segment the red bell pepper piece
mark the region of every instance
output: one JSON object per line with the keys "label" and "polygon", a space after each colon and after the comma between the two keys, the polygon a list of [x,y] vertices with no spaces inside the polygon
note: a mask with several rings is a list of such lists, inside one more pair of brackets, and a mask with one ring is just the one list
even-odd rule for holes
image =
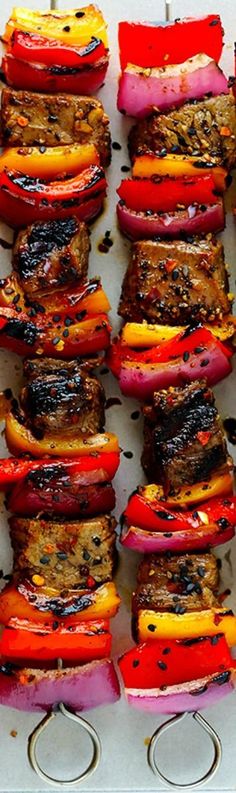
{"label": "red bell pepper piece", "polygon": [[36,33],[22,31],[17,29],[13,31],[10,41],[8,44],[7,52],[11,53],[17,59],[24,60],[28,62],[39,63],[50,66],[57,64],[61,66],[84,68],[89,64],[93,64],[107,53],[103,42],[98,38],[94,37],[89,41],[87,45],[76,48],[77,47],[67,45],[56,39],[51,39]]}
{"label": "red bell pepper piece", "polygon": [[33,660],[36,667],[44,665],[47,661],[55,661],[59,656],[63,661],[71,663],[76,662],[85,663],[93,660],[110,656],[112,638],[110,633],[108,620],[97,620],[82,622],[75,624],[63,624],[55,620],[44,625],[17,618],[12,618],[3,630],[0,642],[0,652],[2,657],[7,660],[26,663]]}
{"label": "red bell pepper piece", "polygon": [[119,665],[123,680],[126,688],[143,689],[159,689],[163,686],[170,686],[205,677],[214,673],[220,673],[231,668],[235,665],[223,634],[219,633],[211,637],[200,637],[196,639],[176,640],[156,640],[138,645],[127,652],[119,659]]}
{"label": "red bell pepper piece", "polygon": [[[107,360],[112,371],[115,376],[119,376],[120,369],[123,361],[134,361],[140,364],[170,362],[176,359],[184,357],[187,363],[190,354],[198,355],[204,351],[207,353],[208,347],[212,340],[213,336],[210,330],[200,325],[192,328],[188,326],[185,331],[180,333],[169,341],[165,341],[154,347],[144,350],[136,350],[125,345],[118,339],[114,340],[112,345],[107,354]],[[227,358],[231,358],[233,351],[229,345],[223,344],[219,339],[213,339]]]}
{"label": "red bell pepper piece", "polygon": [[151,210],[154,212],[165,212],[177,210],[179,205],[186,207],[195,203],[207,205],[215,204],[216,200],[215,185],[214,180],[211,175],[203,177],[187,177],[172,179],[167,178],[139,179],[126,179],[122,181],[120,186],[117,190],[120,199],[124,201],[127,207],[138,212]]}
{"label": "red bell pepper piece", "polygon": [[134,493],[129,500],[123,516],[125,521],[129,526],[133,525],[145,530],[156,532],[176,532],[188,529],[197,529],[208,525],[212,526],[216,524],[223,529],[236,526],[236,497],[232,496],[229,498],[217,498],[204,502],[204,504],[189,510],[168,508],[163,501],[153,500],[154,501],[146,500],[142,494]]}
{"label": "red bell pepper piece", "polygon": [[95,217],[101,209],[106,192],[106,181],[103,169],[97,166],[90,166],[75,177],[62,181],[47,183],[43,180],[27,176],[16,171],[9,171],[5,169],[0,175],[0,217],[15,228],[30,224],[38,220],[48,220],[66,217],[73,213],[78,219],[87,221]]}
{"label": "red bell pepper piece", "polygon": [[83,486],[101,482],[106,482],[112,480],[117,470],[119,463],[119,452],[103,453],[95,452],[91,455],[70,459],[62,458],[48,459],[39,459],[19,458],[13,457],[0,459],[0,491],[4,491],[23,479],[24,480],[31,477],[33,472],[36,471],[39,477],[43,477],[45,468],[53,471],[55,465],[55,473],[59,466],[66,476],[72,477],[76,478],[77,483]]}
{"label": "red bell pepper piece", "polygon": [[7,501],[8,509],[15,514],[33,516],[41,512],[57,515],[81,517],[97,516],[101,513],[107,513],[113,510],[115,506],[115,491],[111,484],[104,481],[92,484],[81,485],[76,483],[77,478],[63,473],[63,464],[57,467],[49,465],[43,469],[31,472],[22,483],[22,480],[13,488]]}
{"label": "red bell pepper piece", "polygon": [[32,321],[26,314],[16,314],[13,309],[3,308],[0,312],[0,346],[13,351],[21,355],[31,356],[35,354],[62,359],[68,359],[80,356],[89,355],[107,348],[110,342],[110,327],[106,313],[91,315],[81,321],[72,319],[69,328],[60,321],[53,319],[53,315],[48,315],[44,320],[44,314]]}
{"label": "red bell pepper piece", "polygon": [[18,59],[13,55],[8,53],[3,57],[2,64],[2,69],[8,84],[16,89],[33,90],[46,93],[62,92],[71,93],[76,93],[79,95],[93,95],[104,83],[109,61],[109,57],[105,55],[93,64],[82,69],[80,65],[75,67],[57,65],[51,66],[44,66],[39,63],[29,63],[25,60]]}
{"label": "red bell pepper piece", "polygon": [[222,53],[223,41],[223,30],[219,14],[210,14],[197,19],[189,17],[166,23],[120,22],[119,29],[120,62],[122,70],[130,63],[143,67],[164,67],[168,64],[178,64],[199,53],[199,46],[201,52],[206,54],[218,62]]}

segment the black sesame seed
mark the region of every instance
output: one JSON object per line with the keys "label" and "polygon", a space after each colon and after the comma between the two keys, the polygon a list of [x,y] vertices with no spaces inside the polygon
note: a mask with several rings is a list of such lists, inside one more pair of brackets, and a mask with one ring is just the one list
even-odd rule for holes
{"label": "black sesame seed", "polygon": [[96,536],[92,538],[92,540],[95,546],[99,547],[101,544],[101,539],[98,537]]}
{"label": "black sesame seed", "polygon": [[121,166],[121,171],[125,173],[130,171],[130,166],[126,165],[122,165],[124,166]]}
{"label": "black sesame seed", "polygon": [[64,333],[62,334],[64,338],[67,338],[69,335],[69,331],[70,330],[66,329],[62,332]]}
{"label": "black sesame seed", "polygon": [[46,555],[42,556],[40,559],[40,563],[44,565],[48,564],[50,560],[50,557]]}
{"label": "black sesame seed", "polygon": [[157,665],[161,670],[165,671],[167,668],[167,664],[163,661],[157,661]]}
{"label": "black sesame seed", "polygon": [[152,624],[149,624],[147,627],[150,632],[155,632],[156,628],[156,626]]}
{"label": "black sesame seed", "polygon": [[171,648],[167,647],[163,649],[162,654],[165,655],[169,654],[171,652]]}
{"label": "black sesame seed", "polygon": [[185,351],[183,354],[183,361],[186,362],[189,360],[190,354],[188,351]]}
{"label": "black sesame seed", "polygon": [[52,626],[53,630],[56,630],[59,626],[59,622],[55,620],[54,622],[53,620]]}
{"label": "black sesame seed", "polygon": [[85,561],[89,561],[90,557],[90,556],[89,552],[85,549],[83,552],[83,558]]}
{"label": "black sesame seed", "polygon": [[71,26],[67,25],[63,27],[63,31],[68,32],[70,32],[70,27]]}
{"label": "black sesame seed", "polygon": [[41,153],[45,153],[46,149],[46,147],[44,146],[40,146],[39,149],[40,154]]}
{"label": "black sesame seed", "polygon": [[115,150],[121,150],[122,146],[121,148],[121,144],[116,141],[113,141],[112,144],[112,148]]}
{"label": "black sesame seed", "polygon": [[49,114],[48,117],[48,121],[51,123],[57,122],[58,120],[58,116],[53,114]]}
{"label": "black sesame seed", "polygon": [[57,554],[56,554],[58,558],[58,559],[63,560],[67,560],[68,556],[65,552],[57,552]]}
{"label": "black sesame seed", "polygon": [[172,280],[175,281],[179,278],[179,271],[176,267],[172,272]]}
{"label": "black sesame seed", "polygon": [[138,659],[134,659],[133,661],[133,665],[132,663],[133,668],[137,668],[138,667],[140,662],[139,661]]}
{"label": "black sesame seed", "polygon": [[138,410],[134,411],[131,414],[131,419],[134,420],[138,420],[138,419],[140,415],[140,411]]}
{"label": "black sesame seed", "polygon": [[197,569],[198,575],[202,578],[204,578],[206,573],[205,569],[204,567],[200,565]]}
{"label": "black sesame seed", "polygon": [[75,17],[78,18],[82,18],[85,14],[85,12],[79,11],[78,10],[75,14]]}
{"label": "black sesame seed", "polygon": [[209,363],[209,359],[205,358],[207,359],[203,359],[200,364],[200,365],[202,368],[207,366]]}
{"label": "black sesame seed", "polygon": [[133,452],[129,451],[124,451],[123,454],[127,459],[132,459],[133,457]]}

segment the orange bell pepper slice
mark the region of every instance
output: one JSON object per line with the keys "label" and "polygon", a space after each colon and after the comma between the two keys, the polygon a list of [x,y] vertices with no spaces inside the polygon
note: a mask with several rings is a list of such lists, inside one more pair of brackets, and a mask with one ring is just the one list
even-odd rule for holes
{"label": "orange bell pepper slice", "polygon": [[62,457],[76,457],[82,455],[89,455],[95,452],[102,452],[106,453],[119,451],[118,439],[116,435],[112,433],[100,433],[88,436],[78,435],[73,429],[73,434],[69,435],[57,434],[45,434],[43,438],[39,440],[35,438],[30,429],[19,423],[13,414],[9,412],[6,417],[5,431],[6,441],[9,450],[12,454],[27,453],[36,457],[42,457],[46,455]]}
{"label": "orange bell pepper slice", "polygon": [[[57,613],[50,610],[50,597],[54,602],[57,598],[60,607],[64,607],[69,609],[69,605],[75,599],[84,598],[84,607],[81,608],[82,602],[78,607],[78,611],[71,609],[71,614],[61,616],[61,621],[65,624],[74,624],[85,620],[104,619],[109,619],[115,615],[118,609],[120,602],[120,598],[112,581],[101,585],[95,590],[91,591],[87,590],[70,590],[65,599],[61,598],[59,592],[54,589],[39,588],[33,587],[28,588],[22,584],[16,585],[11,584],[6,586],[0,595],[0,623],[6,625],[13,616],[19,619],[24,619],[42,624],[47,623],[52,620],[53,617],[60,622],[60,618]],[[33,603],[29,600],[33,593],[35,600]],[[46,607],[48,602],[48,610]]]}
{"label": "orange bell pepper slice", "polygon": [[139,493],[144,496],[147,501],[159,500],[164,497],[164,502],[165,507],[175,507],[201,503],[212,498],[232,494],[234,479],[231,458],[228,458],[229,471],[225,470],[212,475],[208,480],[196,483],[192,485],[187,485],[180,488],[175,495],[168,496],[165,498],[163,489],[161,485],[151,484],[139,488]]}
{"label": "orange bell pepper slice", "polygon": [[101,39],[106,47],[108,46],[106,26],[102,13],[95,5],[91,4],[86,7],[72,10],[66,10],[34,11],[28,8],[22,7],[15,7],[12,9],[11,16],[6,25],[3,37],[4,42],[8,42],[12,34],[15,29],[28,32],[39,33],[43,36],[61,41],[69,45],[76,46],[82,46],[87,44],[91,40],[92,36]]}
{"label": "orange bell pepper slice", "polygon": [[91,165],[100,165],[100,158],[96,148],[93,144],[87,144],[81,145],[76,143],[71,146],[42,147],[6,148],[0,156],[0,173],[5,169],[18,171],[32,177],[38,177],[49,181],[57,180],[60,176],[76,175]]}
{"label": "orange bell pepper slice", "polygon": [[[71,286],[67,288],[63,287],[57,291],[40,296],[40,298],[35,297],[36,302],[40,304],[45,310],[46,314],[53,313],[74,316],[78,312],[85,311],[89,314],[109,313],[111,307],[108,298],[99,281],[96,288],[96,279],[92,279],[82,285]],[[21,308],[23,312],[28,313],[29,309],[29,305],[25,303],[25,296],[22,288],[15,273],[11,273],[5,280],[4,286],[0,287],[0,307],[6,307],[13,308],[17,306]],[[94,282],[94,291],[91,290]]]}
{"label": "orange bell pepper slice", "polygon": [[166,154],[165,157],[160,157],[152,152],[148,152],[134,158],[132,172],[132,177],[149,178],[155,175],[162,177],[167,176],[174,177],[191,176],[203,176],[209,173],[213,177],[217,191],[224,192],[227,186],[227,171],[215,161],[204,160],[204,158],[189,156],[178,154]]}
{"label": "orange bell pepper slice", "polygon": [[[140,348],[150,348],[163,342],[170,340],[185,330],[185,326],[174,326],[154,324],[148,324],[145,320],[141,323],[133,322],[127,322],[121,330],[121,340],[122,344],[139,349]],[[206,323],[206,328],[217,338],[221,341],[226,341],[232,338],[236,329],[236,317],[229,315],[223,319],[221,323]]]}
{"label": "orange bell pepper slice", "polygon": [[138,638],[139,642],[155,639],[184,639],[215,635],[216,632],[224,634],[229,647],[233,646],[236,642],[236,617],[230,610],[220,608],[212,608],[199,611],[186,612],[183,614],[179,614],[164,612],[155,612],[151,610],[140,610],[137,620]]}
{"label": "orange bell pepper slice", "polygon": [[33,660],[36,665],[55,661],[55,657],[60,657],[64,661],[71,663],[75,662],[86,663],[92,660],[110,656],[112,639],[109,629],[109,620],[96,620],[80,622],[72,626],[58,623],[58,628],[52,621],[46,625],[25,620],[12,618],[3,630],[0,642],[0,654],[6,659],[17,662]]}

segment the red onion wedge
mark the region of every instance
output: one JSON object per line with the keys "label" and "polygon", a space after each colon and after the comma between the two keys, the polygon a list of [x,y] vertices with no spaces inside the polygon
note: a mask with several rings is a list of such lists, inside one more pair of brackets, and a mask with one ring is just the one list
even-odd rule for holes
{"label": "red onion wedge", "polygon": [[154,363],[141,363],[133,361],[123,361],[120,369],[119,382],[122,393],[127,396],[131,396],[142,401],[148,400],[154,392],[170,386],[182,386],[187,383],[200,379],[204,376],[206,378],[208,385],[212,386],[230,374],[232,370],[230,360],[224,354],[221,348],[212,341],[206,350],[196,356],[190,353],[188,361],[181,359],[166,362]]}
{"label": "red onion wedge", "polygon": [[235,534],[235,530],[233,526],[227,527],[224,531],[217,526],[206,525],[205,527],[198,528],[191,530],[184,530],[172,532],[171,531],[163,532],[156,532],[145,530],[135,526],[124,527],[122,531],[121,540],[122,545],[140,553],[164,553],[168,551],[180,553],[217,546],[225,543],[232,539]]}
{"label": "red onion wedge", "polygon": [[130,209],[120,202],[117,204],[117,212],[118,222],[121,230],[126,236],[132,240],[151,239],[156,237],[167,238],[178,238],[184,235],[189,236],[197,234],[206,234],[210,232],[218,232],[223,230],[225,225],[224,205],[222,200],[218,199],[216,203],[212,205],[194,205],[190,206],[186,209],[181,209],[167,213],[160,214],[139,212]]}
{"label": "red onion wedge", "polygon": [[73,710],[81,712],[96,707],[116,702],[120,695],[119,683],[113,663],[108,658],[77,667],[46,671],[38,669],[19,669],[8,663],[0,667],[0,704],[25,711],[48,711],[56,702],[62,702]]}
{"label": "red onion wedge", "polygon": [[180,64],[170,65],[160,68],[145,68],[129,63],[121,75],[119,85],[117,105],[119,111],[137,118],[143,118],[149,115],[153,109],[163,111],[173,107],[178,107],[192,99],[201,99],[207,94],[216,95],[229,93],[227,78],[213,59],[203,53],[199,53]]}
{"label": "red onion wedge", "polygon": [[155,689],[125,689],[125,694],[129,705],[139,710],[145,711],[149,713],[172,714],[180,713],[186,711],[191,712],[212,706],[226,696],[233,692],[236,684],[235,680],[236,670],[228,670],[219,674],[213,675],[172,686],[167,686],[165,690]]}

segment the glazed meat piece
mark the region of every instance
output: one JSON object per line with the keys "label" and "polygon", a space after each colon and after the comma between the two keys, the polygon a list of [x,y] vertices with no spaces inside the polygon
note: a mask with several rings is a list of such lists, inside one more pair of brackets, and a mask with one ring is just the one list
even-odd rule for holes
{"label": "glazed meat piece", "polygon": [[13,249],[13,267],[27,296],[31,300],[61,287],[77,283],[86,278],[88,268],[89,246],[89,236],[87,226],[72,216],[65,219],[35,223],[18,233]]}
{"label": "glazed meat piece", "polygon": [[[20,399],[21,407],[26,415],[28,424],[39,438],[46,432],[79,432],[90,434],[100,432],[103,428],[105,421],[104,410],[105,396],[104,389],[96,377],[89,374],[75,362],[68,365],[58,363],[54,373],[52,367],[48,374],[41,370],[36,376],[36,362],[28,384],[22,389]],[[25,371],[30,367],[26,363]]]}
{"label": "glazed meat piece", "polygon": [[9,522],[14,555],[14,577],[30,580],[34,583],[33,576],[38,575],[43,576],[45,586],[52,586],[59,590],[85,587],[88,576],[94,577],[94,583],[98,584],[112,579],[112,575],[115,557],[115,543],[116,537],[115,530],[116,522],[114,518],[108,515],[101,515],[100,517],[83,520],[68,521],[48,520],[12,517]]}
{"label": "glazed meat piece", "polygon": [[86,371],[91,371],[97,363],[97,359],[91,357],[91,359],[80,359],[80,358],[69,361],[61,361],[56,359],[46,358],[39,359],[35,358],[31,359],[24,359],[23,364],[23,369],[24,375],[28,380],[32,380],[36,379],[40,376],[56,375],[68,377],[74,376],[80,374],[81,370]]}
{"label": "glazed meat piece", "polygon": [[153,241],[145,240],[137,242],[132,245],[131,258],[123,283],[119,311],[120,316],[129,321],[141,321],[145,319],[150,322],[154,322],[162,324],[185,324],[194,318],[198,321],[214,321],[230,311],[231,305],[227,296],[228,288],[228,280],[224,262],[224,251],[222,243],[215,239],[209,240],[196,240],[190,241]]}
{"label": "glazed meat piece", "polygon": [[156,152],[165,149],[169,153],[182,153],[192,155],[198,158],[207,154],[214,158],[218,158],[226,167],[230,168],[234,166],[236,158],[236,124],[235,103],[234,96],[230,95],[221,95],[200,101],[196,100],[166,114],[156,113],[135,125],[131,130],[129,137],[129,146],[131,157],[141,151],[150,150]]}
{"label": "glazed meat piece", "polygon": [[227,449],[220,417],[216,408],[213,392],[207,386],[205,381],[191,383],[183,388],[171,388],[154,393],[152,406],[144,406],[144,448],[142,456],[142,465],[147,475],[152,482],[162,482],[167,493],[182,486],[207,479],[211,473],[226,463],[227,457]]}
{"label": "glazed meat piece", "polygon": [[108,117],[104,111],[102,103],[96,98],[92,97],[62,94],[49,95],[20,90],[16,91],[10,88],[4,88],[2,92],[2,115],[1,126],[3,146],[53,146],[77,143],[95,143],[101,158],[101,163],[104,167],[109,164],[111,155],[111,147]]}
{"label": "glazed meat piece", "polygon": [[146,556],[139,566],[137,587],[133,597],[132,607],[135,615],[142,609],[148,609],[181,613],[188,611],[199,610],[219,605],[215,597],[219,581],[217,561],[214,555],[210,553],[202,553],[194,554],[188,553],[180,555],[169,554],[164,556],[153,554]]}

